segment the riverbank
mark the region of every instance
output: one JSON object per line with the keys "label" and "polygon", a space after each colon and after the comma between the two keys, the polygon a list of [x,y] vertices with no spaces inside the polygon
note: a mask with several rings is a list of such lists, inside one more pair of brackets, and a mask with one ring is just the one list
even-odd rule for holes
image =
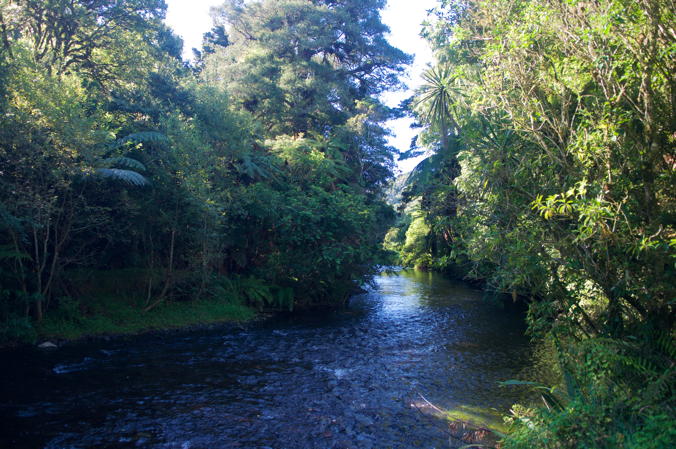
{"label": "riverbank", "polygon": [[257,315],[256,311],[240,303],[225,301],[221,299],[203,299],[186,302],[170,302],[162,304],[150,311],[146,312],[132,300],[120,301],[119,298],[103,297],[88,305],[87,314],[76,311],[53,316],[36,325],[36,341],[52,340],[67,341],[96,337],[142,334],[148,332],[161,331],[205,326],[224,323],[245,322],[253,320]]}

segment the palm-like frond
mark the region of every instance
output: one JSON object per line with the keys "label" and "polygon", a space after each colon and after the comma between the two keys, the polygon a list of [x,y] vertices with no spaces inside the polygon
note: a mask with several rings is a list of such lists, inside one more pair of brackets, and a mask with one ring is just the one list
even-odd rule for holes
{"label": "palm-like frond", "polygon": [[[95,163],[94,172],[98,176],[122,182],[132,186],[144,186],[149,184],[148,179],[139,173],[146,170],[145,165],[138,160],[125,156],[114,156],[100,159]],[[133,133],[109,143],[110,152],[120,149],[124,146],[130,144],[138,144],[148,142],[166,142],[168,139],[164,134],[152,131]]]}
{"label": "palm-like frond", "polygon": [[425,82],[420,88],[417,95],[412,104],[419,114],[421,119],[425,122],[432,125],[442,125],[449,123],[454,129],[456,126],[453,116],[453,106],[455,102],[455,98],[459,93],[458,89],[454,86],[455,79],[448,67],[440,66],[435,66],[423,73],[422,77]]}

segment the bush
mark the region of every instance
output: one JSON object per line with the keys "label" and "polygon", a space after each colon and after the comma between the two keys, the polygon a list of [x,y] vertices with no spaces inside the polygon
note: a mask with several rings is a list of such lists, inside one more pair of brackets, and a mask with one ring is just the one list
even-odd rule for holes
{"label": "bush", "polygon": [[34,343],[37,339],[37,334],[29,317],[20,317],[12,314],[9,318],[0,322],[0,343]]}

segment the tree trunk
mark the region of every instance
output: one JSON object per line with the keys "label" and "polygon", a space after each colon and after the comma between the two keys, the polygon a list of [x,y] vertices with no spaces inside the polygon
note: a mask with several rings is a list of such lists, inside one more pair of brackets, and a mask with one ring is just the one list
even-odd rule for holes
{"label": "tree trunk", "polygon": [[174,226],[172,229],[170,244],[169,265],[167,270],[167,274],[165,279],[165,283],[162,291],[156,300],[145,308],[143,312],[148,312],[160,304],[165,298],[173,281],[173,269],[174,257],[175,239],[176,229]]}

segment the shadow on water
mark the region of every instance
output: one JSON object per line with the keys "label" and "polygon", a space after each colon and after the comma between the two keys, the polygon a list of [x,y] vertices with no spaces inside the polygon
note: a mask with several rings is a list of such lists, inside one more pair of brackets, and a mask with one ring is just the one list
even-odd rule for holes
{"label": "shadow on water", "polygon": [[0,447],[27,448],[113,448],[136,447],[163,448],[449,448],[448,425],[430,416],[427,404],[489,420],[509,409],[521,392],[498,387],[498,381],[517,377],[533,363],[522,314],[483,300],[481,292],[431,273],[404,271],[379,275],[368,292],[353,297],[347,310],[285,317],[241,329],[194,331],[68,345],[55,351],[23,350],[1,354],[3,377],[0,389]]}

